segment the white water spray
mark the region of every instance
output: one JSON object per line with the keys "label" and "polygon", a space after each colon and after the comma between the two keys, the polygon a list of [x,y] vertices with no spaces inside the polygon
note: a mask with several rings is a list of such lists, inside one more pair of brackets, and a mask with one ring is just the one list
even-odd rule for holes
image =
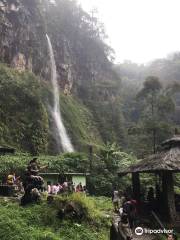
{"label": "white water spray", "polygon": [[53,49],[52,46],[49,36],[46,34],[46,36],[48,44],[50,58],[51,66],[51,80],[53,88],[53,93],[54,99],[53,108],[51,112],[51,113],[56,125],[58,137],[58,143],[61,143],[62,147],[64,152],[73,152],[74,150],[73,145],[72,147],[71,141],[67,133],[64,125],[62,119],[60,109],[59,99],[60,101],[59,94],[59,90],[57,80],[57,75],[56,66]]}

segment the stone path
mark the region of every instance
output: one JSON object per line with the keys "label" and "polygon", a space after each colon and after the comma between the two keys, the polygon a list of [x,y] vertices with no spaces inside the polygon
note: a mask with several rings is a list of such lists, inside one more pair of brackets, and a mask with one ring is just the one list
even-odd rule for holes
{"label": "stone path", "polygon": [[143,234],[142,236],[138,236],[134,234],[133,235],[133,240],[157,240],[158,238],[156,236],[148,234]]}
{"label": "stone path", "polygon": [[[148,234],[144,234],[140,236],[137,236],[134,232],[133,234],[133,240],[157,240],[158,238],[154,235]],[[113,216],[113,223],[117,231],[118,231],[118,222],[120,221],[120,217],[119,214],[114,213]],[[141,226],[139,227],[146,228],[145,226]]]}

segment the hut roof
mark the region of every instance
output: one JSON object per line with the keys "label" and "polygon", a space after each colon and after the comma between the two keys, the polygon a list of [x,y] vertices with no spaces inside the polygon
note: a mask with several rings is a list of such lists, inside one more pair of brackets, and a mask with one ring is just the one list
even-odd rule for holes
{"label": "hut roof", "polygon": [[161,148],[168,148],[169,149],[173,147],[180,147],[180,136],[175,136],[170,139],[166,140],[167,141],[162,142],[161,146],[163,147]]}
{"label": "hut roof", "polygon": [[137,163],[132,165],[126,169],[122,170],[119,171],[119,175],[136,172],[156,172],[165,171],[180,172],[180,137],[174,137],[170,139],[169,139],[162,143],[162,148],[160,152],[156,154],[154,154],[144,159]]}

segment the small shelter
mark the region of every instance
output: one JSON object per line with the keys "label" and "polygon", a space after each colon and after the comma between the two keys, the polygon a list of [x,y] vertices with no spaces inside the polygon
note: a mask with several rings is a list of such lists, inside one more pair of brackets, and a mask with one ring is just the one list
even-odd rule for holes
{"label": "small shelter", "polygon": [[136,199],[140,199],[140,184],[139,173],[154,173],[159,175],[161,179],[162,185],[163,205],[164,212],[168,219],[172,221],[176,220],[176,214],[175,201],[174,190],[173,173],[180,173],[180,136],[174,136],[174,137],[165,141],[161,145],[161,150],[156,154],[154,154],[144,159],[137,163],[132,165],[126,169],[118,171],[119,176],[122,176],[126,174],[131,173],[132,174],[132,178],[133,194]]}

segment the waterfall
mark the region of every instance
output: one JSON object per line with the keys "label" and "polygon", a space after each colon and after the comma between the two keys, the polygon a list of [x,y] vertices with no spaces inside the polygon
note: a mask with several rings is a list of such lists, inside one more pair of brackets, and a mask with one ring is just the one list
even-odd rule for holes
{"label": "waterfall", "polygon": [[62,120],[62,116],[61,116],[59,100],[60,100],[59,93],[59,89],[57,81],[57,75],[56,66],[53,49],[52,46],[51,41],[48,35],[46,33],[46,37],[47,39],[49,52],[51,65],[51,80],[53,88],[53,98],[54,96],[53,103],[53,107],[51,111],[52,116],[54,120],[56,126],[58,139],[57,138],[57,143],[62,146],[64,152],[73,152],[74,150],[73,145],[72,147],[71,141],[67,133],[64,125]]}

